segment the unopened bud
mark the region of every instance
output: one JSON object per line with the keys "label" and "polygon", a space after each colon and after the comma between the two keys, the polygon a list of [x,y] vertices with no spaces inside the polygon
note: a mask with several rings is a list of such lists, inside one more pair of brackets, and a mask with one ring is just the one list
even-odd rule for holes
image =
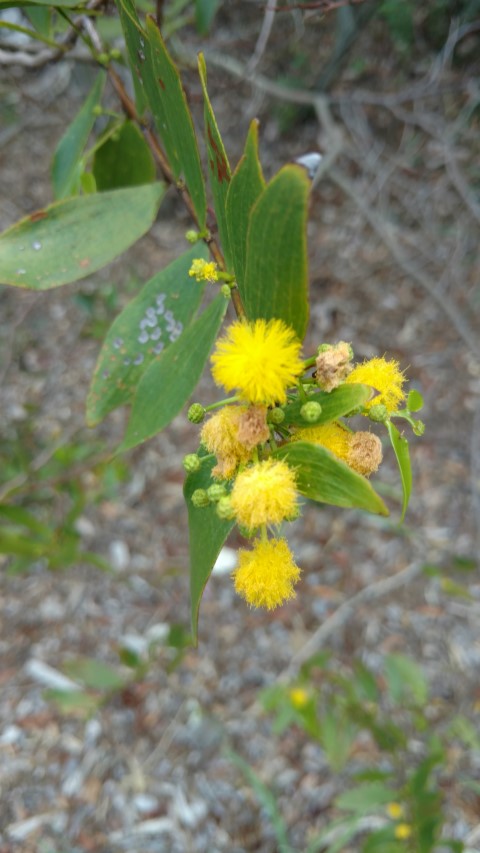
{"label": "unopened bud", "polygon": [[189,421],[193,423],[198,424],[202,422],[205,416],[206,412],[205,408],[199,403],[194,403],[189,408],[187,416]]}
{"label": "unopened bud", "polygon": [[224,485],[220,483],[215,483],[210,486],[207,490],[207,494],[211,502],[217,502],[226,495],[226,489]]}
{"label": "unopened bud", "polygon": [[315,401],[308,401],[301,407],[300,412],[301,417],[308,423],[316,423],[321,415],[322,409],[321,405]]}
{"label": "unopened bud", "polygon": [[117,60],[121,59],[122,55],[121,51],[117,48],[112,48],[110,52],[110,55],[112,59]]}
{"label": "unopened bud", "polygon": [[285,414],[284,410],[280,407],[275,407],[269,411],[267,417],[267,421],[275,425],[279,425],[283,422],[285,418]]}
{"label": "unopened bud", "polygon": [[388,410],[384,404],[374,404],[368,411],[368,416],[373,422],[384,423],[388,418]]}
{"label": "unopened bud", "polygon": [[183,459],[182,463],[184,468],[187,473],[195,473],[200,469],[201,465],[201,461],[197,454],[187,454]]}
{"label": "unopened bud", "polygon": [[186,240],[191,244],[195,244],[199,240],[200,236],[198,232],[194,230],[188,230],[185,235]]}
{"label": "unopened bud", "polygon": [[221,497],[216,506],[216,511],[219,518],[223,520],[231,520],[235,517],[235,513],[232,506],[231,502],[231,498],[229,496]]}
{"label": "unopened bud", "polygon": [[210,505],[210,501],[206,489],[198,489],[193,492],[191,500],[194,507],[199,508],[204,508]]}
{"label": "unopened bud", "polygon": [[223,284],[220,289],[220,291],[223,295],[224,297],[229,298],[231,297],[231,289],[229,285],[227,284]]}
{"label": "unopened bud", "polygon": [[421,436],[424,434],[425,430],[425,425],[422,421],[418,420],[416,420],[413,425],[413,431],[416,436]]}

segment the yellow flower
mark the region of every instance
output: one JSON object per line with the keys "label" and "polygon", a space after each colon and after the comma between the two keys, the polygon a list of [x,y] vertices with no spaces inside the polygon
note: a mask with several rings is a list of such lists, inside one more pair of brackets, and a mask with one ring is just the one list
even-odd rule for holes
{"label": "yellow flower", "polygon": [[253,323],[239,321],[235,322],[228,328],[225,336],[219,340],[212,358],[212,374],[217,384],[223,385],[227,391],[236,391],[243,398],[252,403],[262,403],[266,405],[286,402],[286,390],[294,384],[303,371],[303,366],[299,354],[301,346],[293,330],[282,321],[276,319],[267,321],[260,318]]}
{"label": "yellow flower", "polygon": [[369,409],[374,405],[385,405],[389,414],[396,412],[405,398],[405,394],[403,390],[403,385],[406,379],[399,367],[399,363],[394,360],[388,361],[383,357],[377,357],[355,366],[344,382],[348,384],[355,383],[365,384],[374,388],[378,393],[372,399],[365,404],[365,408]]}
{"label": "yellow flower", "polygon": [[220,479],[228,479],[232,477],[240,463],[249,461],[252,449],[247,447],[238,440],[238,431],[242,417],[247,410],[246,406],[226,406],[213,416],[203,425],[201,433],[201,441],[208,451],[216,455],[218,463],[212,471],[213,476]]}
{"label": "yellow flower", "polygon": [[386,809],[387,813],[392,820],[397,820],[404,816],[404,810],[403,806],[399,803],[395,802],[392,802],[387,805]]}
{"label": "yellow flower", "polygon": [[399,823],[395,828],[394,833],[396,838],[400,840],[406,840],[410,837],[412,833],[412,829],[410,825],[406,823]]}
{"label": "yellow flower", "polygon": [[292,688],[289,692],[289,697],[292,704],[297,710],[301,710],[306,707],[309,701],[309,695],[307,691],[303,688],[297,687],[299,688]]}
{"label": "yellow flower", "polygon": [[215,262],[208,262],[202,259],[194,259],[189,270],[189,276],[195,278],[197,282],[204,281],[211,281],[213,282],[218,280],[217,265]]}
{"label": "yellow flower", "polygon": [[295,476],[293,471],[285,462],[268,459],[246,469],[237,476],[231,494],[231,502],[238,522],[249,529],[253,529],[263,524],[277,524],[295,515],[297,495],[295,485]]}
{"label": "yellow flower", "polygon": [[294,561],[285,539],[273,539],[265,541],[257,540],[252,551],[240,550],[238,555],[239,559],[239,566],[234,574],[235,591],[241,596],[252,606],[265,608],[271,610],[295,596],[293,586],[300,576],[300,570]]}
{"label": "yellow flower", "polygon": [[349,454],[351,433],[339,422],[334,421],[329,423],[311,427],[299,429],[292,437],[292,441],[305,441],[320,445],[329,450],[339,458],[346,461]]}

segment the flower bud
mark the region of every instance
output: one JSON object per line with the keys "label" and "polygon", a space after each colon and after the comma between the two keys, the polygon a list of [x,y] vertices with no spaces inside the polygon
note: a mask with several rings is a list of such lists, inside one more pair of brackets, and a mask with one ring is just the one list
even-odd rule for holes
{"label": "flower bud", "polygon": [[187,417],[189,421],[193,423],[198,424],[202,422],[205,416],[206,412],[205,408],[199,403],[194,403],[189,408]]}
{"label": "flower bud", "polygon": [[224,485],[220,483],[213,483],[207,490],[207,494],[211,502],[218,502],[222,498],[226,496],[226,489]]}
{"label": "flower bud", "polygon": [[223,284],[220,289],[220,291],[224,297],[229,298],[231,297],[231,289],[229,285],[227,284]]}
{"label": "flower bud", "polygon": [[275,407],[268,412],[267,417],[267,421],[275,425],[279,425],[283,422],[285,418],[285,414],[284,410],[280,407]]}
{"label": "flower bud", "polygon": [[201,461],[197,454],[191,453],[193,454],[187,454],[183,459],[182,463],[184,468],[187,473],[195,473],[200,469],[201,465]]}
{"label": "flower bud", "polygon": [[421,436],[424,434],[425,430],[425,423],[419,420],[415,420],[413,424],[413,431],[416,436]]}
{"label": "flower bud", "polygon": [[219,518],[223,520],[233,520],[235,514],[232,506],[230,496],[224,496],[219,499],[216,506],[216,511]]}
{"label": "flower bud", "polygon": [[113,60],[119,60],[122,58],[122,54],[120,50],[117,48],[112,48],[110,51],[110,55]]}
{"label": "flower bud", "polygon": [[377,404],[370,407],[368,411],[368,416],[372,421],[376,422],[381,423],[385,422],[388,418],[388,410],[384,404]]}
{"label": "flower bud", "polygon": [[316,423],[321,415],[322,409],[321,405],[315,401],[308,401],[301,407],[300,412],[301,417],[308,423]]}
{"label": "flower bud", "polygon": [[197,231],[193,230],[188,230],[185,235],[186,240],[191,244],[195,244],[199,239],[199,234]]}
{"label": "flower bud", "polygon": [[191,500],[193,505],[197,508],[203,508],[209,506],[210,502],[206,489],[198,489],[193,492]]}

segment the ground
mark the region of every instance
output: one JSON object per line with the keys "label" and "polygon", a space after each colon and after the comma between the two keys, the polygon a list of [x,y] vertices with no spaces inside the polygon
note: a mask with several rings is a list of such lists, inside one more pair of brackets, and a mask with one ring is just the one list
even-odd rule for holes
{"label": "ground", "polygon": [[[321,102],[306,106],[333,50],[333,17],[309,12],[279,15],[250,81],[240,80],[239,71],[251,57],[265,9],[232,2],[223,6],[206,50],[212,101],[233,163],[237,162],[251,117],[260,117],[260,147],[267,177],[285,162],[311,150],[323,150],[327,164],[313,191],[308,232],[312,303],[306,353],[323,341],[351,340],[358,358],[387,353],[408,368],[408,379],[425,397],[425,436],[412,439],[414,490],[406,521],[400,528],[399,481],[389,452],[379,478],[392,511],[389,519],[308,504],[289,539],[303,572],[296,599],[272,614],[248,609],[235,595],[228,572],[213,575],[202,602],[198,650],[188,648],[176,666],[173,649],[161,642],[143,679],[115,693],[92,715],[63,714],[43,694],[56,671],[81,654],[117,666],[119,645],[143,654],[152,638],[164,639],[171,625],[189,625],[188,557],[181,457],[196,447],[196,429],[181,416],[159,437],[128,455],[125,477],[106,489],[89,463],[76,465],[74,476],[83,494],[96,495],[75,519],[86,548],[111,560],[113,575],[77,563],[66,571],[48,572],[40,562],[21,575],[1,574],[0,843],[1,853],[69,853],[275,851],[280,847],[245,778],[229,759],[224,747],[235,748],[275,793],[295,850],[305,850],[306,839],[336,816],[332,803],[347,777],[331,773],[322,749],[296,727],[277,737],[257,700],[259,689],[279,681],[311,653],[328,647],[342,668],[358,657],[380,675],[385,654],[397,650],[423,665],[431,688],[431,722],[439,727],[459,713],[478,721],[480,583],[476,571],[459,571],[476,565],[480,519],[479,208],[478,199],[478,26],[462,32],[454,21],[438,46],[421,19],[411,50],[399,47],[378,19],[366,25]],[[84,405],[103,330],[140,284],[184,249],[189,219],[174,195],[167,199],[151,232],[120,260],[85,282],[39,295],[3,287],[0,293],[1,422],[4,465],[21,451],[38,467],[57,447],[99,440],[102,452],[119,444],[127,413],[115,412],[93,433],[84,427]],[[94,78],[90,66],[63,62],[33,72],[11,65],[2,82],[4,129],[0,130],[1,230],[51,200],[49,173],[52,150]],[[457,785],[458,769],[479,781],[479,755],[456,750],[444,768],[445,811],[449,834],[480,850],[478,797]],[[199,104],[201,90],[193,69],[184,70],[192,104]],[[213,384],[205,375],[195,399],[213,400]],[[449,594],[441,576],[462,585],[470,597]],[[190,30],[183,44],[193,56],[200,40]],[[59,519],[65,491],[50,510]],[[11,478],[2,474],[0,494]]]}

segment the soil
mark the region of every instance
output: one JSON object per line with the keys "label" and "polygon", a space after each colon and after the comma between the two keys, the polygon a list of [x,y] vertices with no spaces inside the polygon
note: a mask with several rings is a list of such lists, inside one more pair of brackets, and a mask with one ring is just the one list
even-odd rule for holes
{"label": "soil", "polygon": [[[441,731],[460,712],[479,725],[480,583],[476,572],[480,529],[480,351],[479,227],[478,28],[461,34],[454,22],[439,48],[422,17],[409,51],[397,46],[386,25],[376,18],[360,33],[321,104],[320,113],[268,93],[268,80],[312,94],[332,52],[335,16],[300,10],[278,16],[252,82],[241,81],[223,67],[234,58],[243,65],[251,58],[265,10],[253,4],[223,4],[208,42],[210,95],[232,164],[238,161],[250,118],[259,116],[261,149],[267,178],[285,162],[314,149],[335,157],[313,189],[308,230],[312,301],[306,353],[323,341],[352,340],[357,359],[387,353],[408,368],[408,381],[424,395],[425,436],[411,440],[414,487],[406,522],[400,527],[401,489],[393,457],[389,451],[376,481],[392,511],[390,519],[309,504],[288,535],[303,574],[296,599],[273,613],[251,610],[235,596],[228,570],[213,574],[201,606],[199,648],[175,649],[189,626],[188,550],[181,458],[196,448],[196,430],[182,414],[156,439],[127,455],[124,480],[117,471],[110,486],[88,458],[71,476],[82,494],[91,496],[74,522],[86,549],[111,561],[112,574],[81,563],[52,573],[40,560],[14,576],[5,557],[0,585],[0,787],[0,853],[133,853],[228,853],[280,851],[271,823],[225,748],[235,749],[274,792],[294,850],[305,850],[309,839],[339,815],[333,803],[358,765],[334,775],[320,746],[296,726],[277,736],[257,700],[260,689],[277,683],[324,624],[314,650],[329,649],[342,671],[359,658],[381,679],[385,654],[398,651],[420,662],[429,681],[431,725]],[[8,482],[20,454],[38,464],[58,447],[85,447],[95,440],[105,456],[119,444],[128,414],[120,409],[92,432],[84,426],[85,400],[103,332],[140,285],[187,247],[183,236],[190,223],[180,201],[170,192],[150,233],[110,267],[78,284],[39,294],[1,288],[0,347],[2,453]],[[92,82],[96,70],[87,64],[65,61],[32,71],[11,64],[2,81],[4,127],[0,132],[0,228],[52,201],[49,171],[52,151]],[[72,660],[88,656],[129,674],[118,658],[121,647],[145,658],[152,640],[158,640],[142,677],[110,695],[93,713],[63,713],[44,693]],[[480,754],[455,742],[441,773],[447,834],[480,851],[479,797],[461,785],[461,774],[480,782]],[[74,492],[65,489],[44,504],[57,524]],[[194,70],[185,68],[186,87],[200,123],[200,86]],[[206,374],[194,397],[204,403],[215,399],[215,388]],[[189,29],[182,36],[190,54],[202,43]],[[381,582],[398,574],[406,579],[395,590]],[[413,764],[418,746],[412,738],[407,750]],[[345,850],[361,849],[358,836]],[[27,499],[21,487],[14,500]]]}

